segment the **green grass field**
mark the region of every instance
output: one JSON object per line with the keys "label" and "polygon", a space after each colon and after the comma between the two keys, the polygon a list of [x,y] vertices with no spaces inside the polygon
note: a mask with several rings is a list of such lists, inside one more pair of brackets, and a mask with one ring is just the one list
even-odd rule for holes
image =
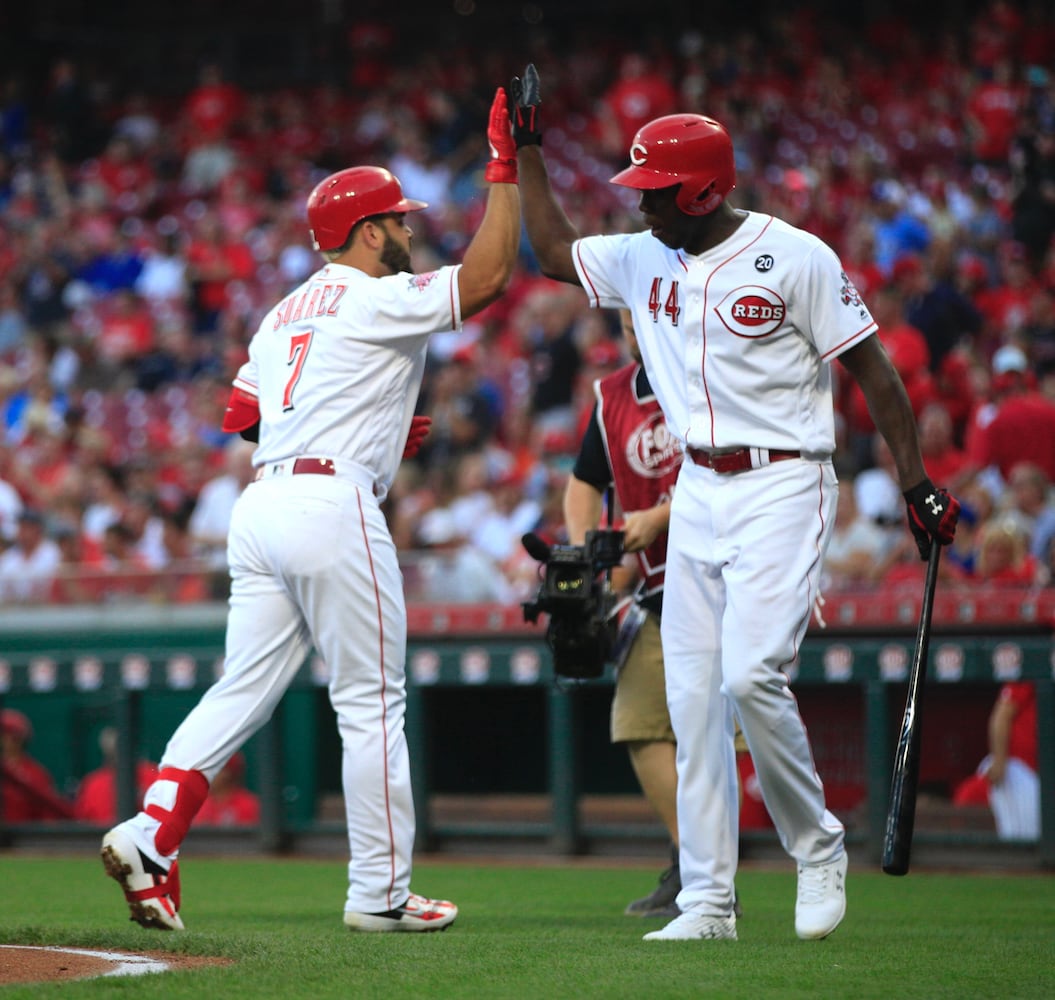
{"label": "green grass field", "polygon": [[139,1000],[310,998],[516,998],[745,998],[1010,998],[1055,997],[1055,878],[1048,875],[981,875],[916,873],[897,879],[850,863],[847,918],[831,938],[822,942],[800,942],[793,930],[795,878],[791,865],[741,869],[736,882],[746,914],[738,924],[739,942],[642,942],[641,935],[662,922],[622,916],[624,903],[652,888],[655,870],[610,862],[492,865],[430,859],[416,863],[415,891],[456,900],[462,910],[457,923],[444,933],[424,935],[355,935],[341,925],[346,866],[338,860],[198,858],[185,851],[183,873],[185,934],[149,932],[129,922],[119,888],[103,874],[97,856],[47,857],[0,854],[0,944],[69,945],[118,951],[156,950],[232,958],[235,964],[201,970],[60,984],[0,987],[0,998],[125,996]]}

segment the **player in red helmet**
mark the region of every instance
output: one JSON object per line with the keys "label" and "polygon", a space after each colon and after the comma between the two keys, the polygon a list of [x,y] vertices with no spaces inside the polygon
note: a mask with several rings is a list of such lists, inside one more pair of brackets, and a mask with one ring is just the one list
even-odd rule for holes
{"label": "player in red helmet", "polygon": [[226,761],[267,721],[313,646],[330,671],[328,691],[342,740],[342,765],[350,856],[343,923],[353,931],[418,932],[444,929],[457,918],[457,906],[410,892],[415,822],[404,722],[406,706],[406,610],[396,550],[381,507],[403,454],[414,442],[412,421],[431,334],[454,329],[501,296],[511,279],[519,248],[520,218],[516,159],[504,90],[497,89],[487,131],[492,155],[482,174],[488,183],[484,216],[460,263],[417,274],[410,270],[411,231],[405,216],[426,206],[404,197],[398,181],[382,167],[358,167],[336,173],[317,186],[308,201],[309,226],[325,264],[266,313],[236,376],[223,427],[258,442],[251,461],[257,472],[233,506],[228,537],[231,588],[223,674],[173,733],[139,813],[111,829],[103,838],[102,857],[106,873],[121,884],[132,919],[148,928],[182,929],[177,860],[183,840]]}
{"label": "player in red helmet", "polygon": [[678,185],[675,203],[680,210],[689,216],[702,216],[712,213],[735,187],[736,175],[733,143],[726,128],[716,120],[697,114],[674,114],[655,119],[637,131],[629,153],[631,165],[610,179],[612,183],[640,190],[654,190]]}
{"label": "player in red helmet", "polygon": [[371,216],[389,214],[403,214],[428,208],[427,203],[404,197],[399,180],[385,168],[374,166],[360,166],[346,169],[332,174],[315,186],[307,201],[307,216],[314,249],[321,252],[333,251],[345,244],[353,227],[361,221]]}
{"label": "player in red helmet", "polygon": [[806,732],[786,674],[809,622],[834,517],[838,486],[832,460],[836,442],[830,363],[838,358],[862,387],[878,427],[894,455],[912,529],[924,558],[933,544],[952,542],[959,504],[927,479],[908,396],[878,337],[876,323],[833,251],[813,235],[766,214],[735,209],[727,199],[736,182],[733,142],[722,124],[700,115],[668,115],[641,126],[630,147],[630,165],[611,180],[637,190],[645,232],[582,237],[554,197],[541,153],[538,74],[532,65],[511,87],[525,226],[543,274],[584,288],[591,306],[630,310],[644,365],[666,422],[686,452],[671,501],[661,637],[668,706],[677,743],[677,808],[682,888],[676,900],[681,915],[646,940],[735,939],[734,889],[739,825],[733,724],[742,726],[765,802],[784,847],[799,865],[794,927],[799,938],[821,939],[835,930],[846,912],[844,827],[827,808]]}

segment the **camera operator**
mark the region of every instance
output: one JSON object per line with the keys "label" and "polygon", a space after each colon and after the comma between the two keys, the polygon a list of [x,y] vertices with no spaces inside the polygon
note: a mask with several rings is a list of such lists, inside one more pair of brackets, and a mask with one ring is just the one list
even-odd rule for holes
{"label": "camera operator", "polygon": [[582,544],[587,532],[600,524],[605,493],[612,484],[623,516],[624,551],[635,553],[640,584],[620,629],[614,656],[617,672],[611,715],[611,741],[626,744],[631,764],[644,793],[672,838],[672,863],[652,893],[627,905],[628,915],[673,917],[680,913],[674,900],[681,888],[677,844],[675,739],[667,707],[660,629],[670,498],[683,456],[680,446],[667,428],[643,367],[629,311],[620,310],[621,325],[633,362],[595,383],[596,403],[564,494],[564,517],[570,543]]}

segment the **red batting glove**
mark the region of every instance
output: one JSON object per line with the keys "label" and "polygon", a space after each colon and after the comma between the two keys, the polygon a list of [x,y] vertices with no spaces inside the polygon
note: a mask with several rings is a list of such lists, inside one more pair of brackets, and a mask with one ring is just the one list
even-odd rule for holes
{"label": "red batting glove", "polygon": [[489,182],[517,184],[518,180],[516,146],[513,139],[505,88],[499,87],[496,92],[490,113],[487,137],[490,149],[491,158],[484,170],[484,179]]}
{"label": "red batting glove", "polygon": [[418,452],[431,427],[432,418],[428,416],[413,416],[402,458],[407,459],[413,458]]}

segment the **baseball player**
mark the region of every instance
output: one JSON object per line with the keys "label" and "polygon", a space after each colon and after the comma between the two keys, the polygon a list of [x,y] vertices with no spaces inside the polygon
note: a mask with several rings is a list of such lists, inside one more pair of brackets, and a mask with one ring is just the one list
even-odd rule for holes
{"label": "baseball player", "polygon": [[452,329],[499,297],[511,278],[519,246],[520,217],[516,159],[504,90],[498,89],[490,112],[487,210],[460,264],[421,274],[411,273],[408,214],[428,207],[404,196],[398,179],[381,167],[352,167],[319,182],[307,201],[313,243],[327,263],[267,313],[250,344],[248,361],[236,376],[223,428],[257,439],[255,480],[246,487],[233,510],[228,551],[232,579],[223,674],[173,734],[140,813],[110,830],[101,843],[105,871],[122,886],[134,922],[157,929],[182,929],[177,858],[181,843],[221,767],[268,719],[313,645],[330,669],[329,692],[343,743],[343,780],[351,855],[344,923],[353,931],[440,931],[456,919],[456,905],[410,892],[415,821],[404,727],[406,618],[401,576],[393,543],[380,506],[393,479],[411,426],[430,334]]}
{"label": "baseball player", "polygon": [[736,180],[732,139],[719,122],[692,113],[664,116],[641,127],[630,149],[630,163],[612,182],[637,190],[646,228],[636,234],[581,237],[553,196],[541,150],[538,74],[531,65],[511,89],[526,230],[541,269],[548,277],[582,285],[592,306],[629,308],[647,372],[670,429],[683,442],[685,454],[671,503],[662,629],[668,704],[677,741],[677,803],[682,889],[676,900],[682,914],[645,940],[735,939],[734,890],[738,840],[737,795],[733,741],[734,712],[742,726],[765,802],[784,848],[799,863],[795,927],[800,938],[824,938],[844,918],[847,863],[842,823],[827,809],[804,726],[783,669],[794,660],[811,614],[836,504],[831,360],[838,358],[864,390],[875,421],[895,458],[912,529],[922,556],[953,539],[959,504],[926,477],[909,399],[876,334],[877,326],[832,250],[817,238],[768,215],[734,209],[727,199]]}

